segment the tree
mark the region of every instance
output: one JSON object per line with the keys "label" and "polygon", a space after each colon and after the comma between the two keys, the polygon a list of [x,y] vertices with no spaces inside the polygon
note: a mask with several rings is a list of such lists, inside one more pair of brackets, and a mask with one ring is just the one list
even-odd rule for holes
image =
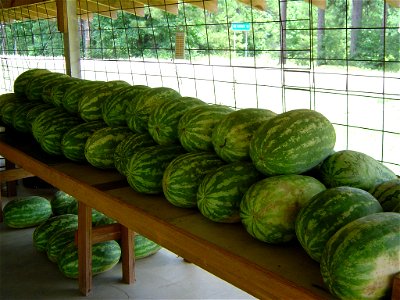
{"label": "tree", "polygon": [[354,57],[356,55],[358,39],[362,21],[363,0],[353,0],[352,3],[352,20],[351,24],[352,30],[351,28],[350,48],[350,57]]}
{"label": "tree", "polygon": [[318,17],[317,38],[317,63],[318,65],[326,63],[325,62],[325,46],[324,42],[325,30],[325,9],[318,8]]}

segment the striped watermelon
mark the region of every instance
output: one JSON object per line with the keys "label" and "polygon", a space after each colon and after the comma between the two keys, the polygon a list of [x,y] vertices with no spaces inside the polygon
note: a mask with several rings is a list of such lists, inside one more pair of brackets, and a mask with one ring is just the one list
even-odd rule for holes
{"label": "striped watermelon", "polygon": [[328,189],[321,192],[314,196],[300,211],[296,219],[295,227],[296,235],[300,243],[310,257],[319,262],[323,251],[328,240],[335,232],[348,223],[363,216],[382,211],[382,208],[378,201],[369,193],[361,189],[349,187],[338,187]]}
{"label": "striped watermelon", "polygon": [[46,249],[49,238],[58,231],[62,229],[72,228],[77,230],[78,226],[78,216],[73,214],[65,214],[63,215],[55,216],[48,219],[37,227],[35,229],[33,233],[33,244],[37,251],[45,251]]}
{"label": "striped watermelon", "polygon": [[117,221],[103,214],[102,215],[99,219],[98,217],[94,223],[92,220],[92,226],[94,227],[98,226],[114,224],[118,222]]}
{"label": "striped watermelon", "polygon": [[32,133],[35,139],[40,143],[47,127],[51,125],[53,125],[49,122],[54,119],[58,121],[58,119],[64,118],[70,115],[63,110],[64,109],[58,108],[53,107],[51,108],[46,110],[39,113],[33,121],[32,124]]}
{"label": "striped watermelon", "polygon": [[99,81],[81,80],[75,85],[68,87],[67,88],[62,99],[62,105],[65,110],[72,114],[78,114],[78,108],[79,102],[80,100],[87,91],[93,89],[93,88],[102,86],[105,82],[103,81]]}
{"label": "striped watermelon", "polygon": [[154,242],[139,234],[135,234],[134,239],[134,251],[135,259],[141,259],[149,256],[154,254],[159,251],[162,247]]}
{"label": "striped watermelon", "polygon": [[331,155],[324,161],[319,169],[321,175],[322,181],[327,187],[348,186],[359,188],[368,191],[372,189],[377,185],[385,181],[392,180],[397,178],[396,174],[381,163],[364,153],[350,150],[342,150]]}
{"label": "striped watermelon", "polygon": [[200,106],[192,108],[185,112],[179,121],[178,126],[178,136],[181,144],[188,152],[207,151],[214,151],[213,145],[211,140],[213,128],[227,115],[233,112],[234,110],[226,106],[218,105],[207,105],[205,106]]}
{"label": "striped watermelon", "polygon": [[392,212],[396,212],[400,213],[400,179],[396,178],[397,179],[390,180],[382,183],[378,185],[373,189],[370,192],[381,204],[384,211]]}
{"label": "striped watermelon", "polygon": [[82,81],[81,79],[73,78],[67,79],[69,80],[64,79],[59,82],[56,84],[50,87],[49,94],[48,102],[52,103],[54,106],[59,107],[63,107],[63,99],[65,95],[66,91],[83,82]]}
{"label": "striped watermelon", "polygon": [[82,119],[88,122],[90,121],[103,120],[101,108],[102,104],[108,97],[114,93],[119,93],[120,89],[130,85],[124,81],[117,80],[113,81],[106,82],[99,86],[94,87],[86,90],[83,94],[78,103],[78,113]]}
{"label": "striped watermelon", "polygon": [[19,98],[18,98],[14,101],[10,101],[4,104],[1,109],[1,115],[3,124],[12,128],[13,128],[14,115],[14,111],[18,109],[26,104],[26,102],[25,102]]}
{"label": "striped watermelon", "polygon": [[18,106],[12,113],[12,122],[13,126],[17,131],[27,133],[27,132],[31,132],[31,125],[27,119],[27,115],[29,111],[30,110],[38,105],[37,103],[26,102]]}
{"label": "striped watermelon", "polygon": [[[76,201],[71,201],[71,202],[66,209],[66,213],[69,214],[79,215],[78,214],[78,201],[74,200]],[[104,216],[104,214],[92,208],[92,225],[97,224]]]}
{"label": "striped watermelon", "polygon": [[251,186],[245,194],[240,205],[240,215],[242,223],[250,235],[262,241],[273,244],[291,241],[295,236],[295,221],[299,210],[307,204],[313,196],[319,193],[325,189],[324,185],[316,179],[312,177],[302,175],[290,174],[270,177],[257,182]]}
{"label": "striped watermelon", "polygon": [[213,171],[225,163],[214,153],[206,152],[197,152],[195,153],[188,153],[180,155],[169,164],[164,173],[162,182],[164,195],[169,202],[176,206],[189,208],[197,206],[197,191],[203,179],[206,174]]}
{"label": "striped watermelon", "polygon": [[46,103],[51,103],[49,104],[55,105],[55,103],[53,100],[52,95],[53,97],[52,92],[54,88],[76,80],[68,76],[69,77],[60,76],[60,77],[50,81],[46,82],[44,86],[43,85],[42,96],[42,101]]}
{"label": "striped watermelon", "polygon": [[318,112],[306,109],[298,109],[283,113],[273,118],[261,125],[254,135],[250,143],[250,156],[257,169],[267,175],[292,174],[299,174],[308,171],[317,165],[331,153],[335,144],[336,138],[335,131],[333,126],[328,119]]}
{"label": "striped watermelon", "polygon": [[128,127],[106,127],[96,131],[87,139],[84,152],[87,160],[92,166],[103,169],[110,169],[115,168],[114,163],[114,154],[115,150],[119,143],[126,139],[131,132]]}
{"label": "striped watermelon", "polygon": [[338,231],[329,239],[322,255],[320,267],[322,276],[325,283],[333,295],[341,299],[389,299],[391,295],[392,284],[395,275],[400,272],[400,265],[399,261],[400,253],[400,214],[389,212],[382,212],[368,215],[353,221],[343,227]]}
{"label": "striped watermelon", "polygon": [[197,196],[197,205],[201,213],[210,220],[217,222],[229,223],[240,222],[240,203],[243,196],[250,186],[260,180],[261,180],[262,176],[250,162],[235,162],[220,167],[212,172],[209,173],[205,176],[198,189]]}
{"label": "striped watermelon", "polygon": [[52,215],[52,212],[50,202],[46,198],[39,196],[26,196],[28,197],[23,197],[10,201],[4,206],[3,211],[4,222],[8,227],[15,228],[25,228],[29,227],[36,226],[45,221]]}
{"label": "striped watermelon", "polygon": [[23,72],[19,75],[17,77],[14,81],[13,87],[14,91],[14,93],[18,96],[24,97],[28,94],[26,94],[27,87],[34,77],[44,74],[52,73],[50,71],[46,69],[42,69],[34,68],[35,69],[30,69]]}
{"label": "striped watermelon", "polygon": [[184,149],[179,145],[155,145],[157,146],[144,147],[137,150],[129,160],[126,172],[127,181],[134,190],[141,193],[150,194],[158,194],[163,192],[162,185],[163,173],[170,162],[179,155],[185,153]]}
{"label": "striped watermelon", "polygon": [[127,126],[133,131],[139,133],[143,133],[148,131],[148,123],[149,117],[151,113],[156,107],[169,99],[176,99],[182,97],[178,92],[171,88],[163,87],[158,87],[156,88],[152,88],[146,91],[142,94],[134,101],[129,104],[127,108],[126,114],[126,118]]}
{"label": "striped watermelon", "polygon": [[215,152],[224,160],[228,162],[241,161],[250,160],[249,149],[250,141],[257,129],[264,123],[276,115],[277,114],[267,109],[253,108],[247,108],[245,109],[237,110],[223,117],[221,121],[214,127],[212,134],[212,142]]}
{"label": "striped watermelon", "polygon": [[153,110],[149,117],[148,124],[148,130],[150,134],[157,143],[161,145],[179,144],[180,143],[178,135],[178,124],[180,119],[185,112],[191,108],[202,105],[208,105],[199,99],[190,97],[182,97],[177,99],[170,99],[159,105]]}
{"label": "striped watermelon", "polygon": [[74,242],[75,238],[76,229],[72,228],[68,228],[70,229],[62,229],[58,231],[49,238],[46,249],[46,253],[49,260],[53,262],[57,262],[60,254],[65,247],[69,244]]}
{"label": "striped watermelon", "polygon": [[130,159],[140,148],[156,145],[155,141],[152,138],[148,133],[138,134],[140,133],[131,133],[128,137],[121,142],[116,148],[114,154],[114,164],[116,169],[123,175],[127,176],[127,167]]}
{"label": "striped watermelon", "polygon": [[51,108],[55,108],[50,104],[46,103],[40,103],[42,104],[38,104],[29,110],[26,115],[26,122],[27,122],[31,132],[32,132],[32,125],[37,116],[41,113]]}
{"label": "striped watermelon", "polygon": [[44,87],[48,84],[55,83],[61,78],[65,79],[70,78],[68,75],[56,72],[50,72],[48,73],[44,73],[33,77],[26,88],[26,95],[29,101],[38,102],[42,102],[43,100]]}
{"label": "striped watermelon", "polygon": [[[8,93],[0,95],[0,121],[2,118],[1,111],[3,107],[6,103],[11,102],[18,101],[17,99],[22,98],[24,97],[19,97],[14,93]],[[19,99],[21,100],[23,99]]]}
{"label": "striped watermelon", "polygon": [[[119,262],[121,255],[121,249],[119,245],[116,241],[112,240],[94,244],[92,247],[92,275],[96,275],[102,273],[111,269]],[[76,245],[72,242],[61,251],[58,257],[58,266],[63,275],[69,278],[78,278],[79,273],[78,262],[78,250]]]}
{"label": "striped watermelon", "polygon": [[61,146],[61,142],[64,134],[72,127],[76,126],[82,122],[82,120],[74,116],[68,115],[68,116],[49,118],[49,123],[43,126],[39,141],[40,145],[45,152],[49,154],[56,155],[61,155],[63,154]]}
{"label": "striped watermelon", "polygon": [[142,85],[136,85],[132,86],[123,87],[116,93],[112,94],[104,100],[104,101],[101,105],[101,109],[102,117],[106,124],[111,127],[123,126],[127,126],[126,121],[126,111],[127,107],[131,102],[135,101],[144,92],[150,88],[146,86]]}
{"label": "striped watermelon", "polygon": [[92,121],[79,124],[69,129],[63,136],[61,142],[61,149],[64,156],[69,159],[76,162],[82,162],[86,161],[85,154],[84,152],[87,139],[96,131],[106,127],[105,123],[102,121]]}
{"label": "striped watermelon", "polygon": [[51,200],[51,205],[52,211],[54,215],[60,215],[67,214],[68,212],[68,208],[72,202],[77,202],[76,198],[60,190],[56,191]]}

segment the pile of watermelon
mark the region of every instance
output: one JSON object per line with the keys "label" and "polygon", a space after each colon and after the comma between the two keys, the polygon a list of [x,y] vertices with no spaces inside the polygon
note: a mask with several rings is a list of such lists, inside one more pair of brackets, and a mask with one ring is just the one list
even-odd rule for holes
{"label": "pile of watermelon", "polygon": [[238,110],[222,105],[208,104],[196,98],[182,96],[172,88],[131,85],[121,81],[102,82],[76,79],[41,69],[25,71],[16,79],[13,93],[0,96],[0,115],[4,124],[24,133],[31,132],[45,152],[54,155],[62,155],[78,163],[88,163],[97,168],[115,169],[126,177],[130,186],[138,193],[161,194],[173,205],[190,209],[197,209],[210,221],[224,223],[241,222],[248,234],[268,244],[299,242],[310,257],[321,264],[321,274],[330,292],[340,298],[362,299],[382,297],[389,294],[393,276],[400,271],[400,180],[394,172],[365,153],[349,150],[335,151],[336,135],[333,124],[321,113],[308,109],[295,109],[278,114],[267,109],[251,108]]}
{"label": "pile of watermelon", "polygon": [[[59,269],[67,278],[78,278],[78,251],[75,241],[75,236],[78,226],[77,206],[78,202],[74,197],[62,191],[56,191],[51,199],[41,196],[26,196],[9,201],[4,207],[4,221],[5,225],[11,228],[22,228],[35,227],[33,234],[33,245],[38,252],[45,252],[51,262],[57,263]],[[120,260],[121,252],[120,241],[110,240],[94,244],[92,248],[92,274],[96,275],[107,271],[114,267]],[[159,251],[161,246],[141,235],[135,233],[134,238],[134,253],[135,259],[139,259],[147,257]],[[115,223],[114,220],[99,212],[93,209],[92,212],[92,227],[99,226]]]}

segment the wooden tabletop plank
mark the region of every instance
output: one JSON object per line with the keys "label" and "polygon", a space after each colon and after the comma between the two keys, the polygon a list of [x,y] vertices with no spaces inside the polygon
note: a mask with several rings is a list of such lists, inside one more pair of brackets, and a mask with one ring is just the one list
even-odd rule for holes
{"label": "wooden tabletop plank", "polygon": [[114,219],[131,230],[139,233],[158,243],[162,246],[181,256],[260,299],[326,299],[333,298],[322,287],[318,264],[309,259],[296,243],[290,245],[278,246],[267,245],[256,240],[246,233],[240,224],[219,224],[206,220],[196,209],[184,209],[172,206],[163,196],[151,196],[138,194],[128,187],[120,188],[104,192],[90,184],[103,176],[113,178],[118,173],[111,171],[98,170],[84,164],[74,164],[63,162],[50,165],[45,162],[49,158],[44,158],[36,153],[31,154],[31,148],[26,149],[23,144],[13,143],[0,136],[0,154],[23,168],[78,199],[86,205],[102,212]]}

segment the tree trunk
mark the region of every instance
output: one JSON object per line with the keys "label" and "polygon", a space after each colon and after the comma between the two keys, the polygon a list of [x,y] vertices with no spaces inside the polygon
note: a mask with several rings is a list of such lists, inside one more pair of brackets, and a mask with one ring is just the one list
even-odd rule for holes
{"label": "tree trunk", "polygon": [[7,37],[6,36],[6,32],[4,23],[0,23],[1,32],[2,40],[1,38],[2,42],[1,40],[2,54],[5,55],[6,53],[6,41]]}
{"label": "tree trunk", "polygon": [[82,45],[83,58],[87,57],[89,56],[87,52],[90,47],[90,28],[89,21],[90,20],[81,18],[80,21],[80,25]]}
{"label": "tree trunk", "polygon": [[280,64],[285,64],[286,62],[287,55],[286,50],[286,30],[287,10],[287,0],[281,0],[280,3],[280,20],[281,24],[280,31],[280,42],[281,46],[280,53]]}
{"label": "tree trunk", "polygon": [[387,22],[387,11],[388,5],[385,1],[384,6],[383,17],[382,24],[382,28],[380,40],[381,47],[381,56],[383,60],[385,57],[385,38]]}
{"label": "tree trunk", "polygon": [[317,65],[321,65],[326,63],[324,38],[325,34],[325,9],[320,9],[319,7],[318,12],[318,20],[317,41]]}
{"label": "tree trunk", "polygon": [[357,48],[358,38],[361,26],[362,18],[362,12],[363,0],[353,0],[352,3],[352,22],[351,27],[352,27],[351,31],[350,50],[350,57],[354,57],[355,56],[357,52]]}

